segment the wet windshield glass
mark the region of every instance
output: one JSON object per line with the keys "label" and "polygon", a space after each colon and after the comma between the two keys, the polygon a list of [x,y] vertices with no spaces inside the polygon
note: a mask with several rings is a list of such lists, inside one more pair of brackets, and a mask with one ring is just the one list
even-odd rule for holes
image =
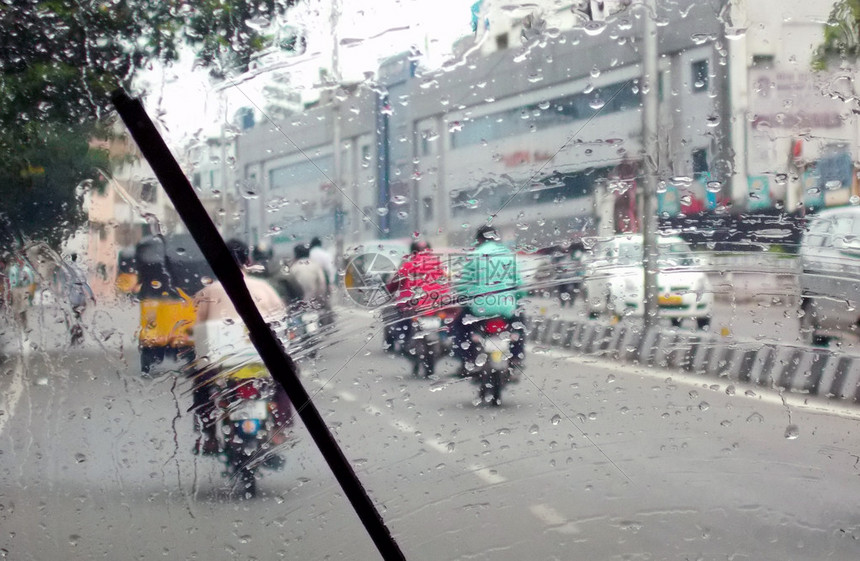
{"label": "wet windshield glass", "polygon": [[[860,195],[856,80],[860,10],[854,0],[609,0],[504,2],[492,0],[269,0],[74,2],[5,2],[0,13],[0,503],[0,559],[168,558],[173,559],[376,559],[381,554],[315,437],[309,411],[315,410],[407,559],[855,559],[860,532],[853,502],[860,452],[852,436],[860,411]],[[309,399],[292,399],[257,351],[262,339],[241,317],[254,306],[290,360]],[[119,118],[119,91],[140,102],[173,158],[145,158],[158,139],[132,136],[143,121]],[[162,172],[174,159],[193,194],[170,199]],[[218,232],[194,237],[204,218],[183,215],[195,198]],[[229,255],[212,264],[205,251],[223,240]],[[235,280],[248,291],[238,310],[231,300]]]}

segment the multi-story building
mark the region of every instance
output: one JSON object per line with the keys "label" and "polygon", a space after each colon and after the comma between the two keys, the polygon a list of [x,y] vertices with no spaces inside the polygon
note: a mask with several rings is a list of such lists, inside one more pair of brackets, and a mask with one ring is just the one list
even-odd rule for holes
{"label": "multi-story building", "polygon": [[[524,18],[508,23],[504,34],[493,29],[493,48],[486,48],[486,38],[466,38],[455,48],[463,54],[443,72],[424,73],[419,52],[404,53],[382,63],[375,83],[336,93],[299,117],[253,128],[238,140],[237,170],[242,180],[258,182],[260,195],[248,214],[251,242],[269,236],[277,253],[287,256],[293,243],[318,235],[349,240],[407,236],[417,231],[445,245],[461,243],[486,216],[523,242],[543,243],[581,233],[593,215],[593,192],[601,185],[635,193],[637,169],[643,153],[640,78],[642,71],[641,18],[619,14],[612,18],[601,33],[591,34],[578,27],[563,29]],[[710,5],[693,4],[687,11],[666,10],[666,25],[660,27],[658,92],[661,116],[658,160],[662,177],[679,179],[680,198],[708,200],[707,184],[725,135],[714,134],[725,122],[718,101],[728,87],[718,41],[723,26]]]}

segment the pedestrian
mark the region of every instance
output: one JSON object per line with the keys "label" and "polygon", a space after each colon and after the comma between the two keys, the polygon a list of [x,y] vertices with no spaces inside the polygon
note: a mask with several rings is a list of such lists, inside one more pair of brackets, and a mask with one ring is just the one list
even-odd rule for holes
{"label": "pedestrian", "polygon": [[26,332],[28,328],[28,312],[35,290],[35,282],[36,282],[34,270],[24,260],[12,255],[11,263],[7,268],[7,280],[9,288],[9,301],[12,312],[14,318]]}
{"label": "pedestrian", "polygon": [[83,337],[82,318],[87,306],[88,300],[95,303],[95,296],[88,282],[86,274],[78,262],[78,253],[71,253],[70,262],[66,264],[63,272],[65,277],[65,290],[71,310],[71,320],[70,331],[72,344],[79,343]]}

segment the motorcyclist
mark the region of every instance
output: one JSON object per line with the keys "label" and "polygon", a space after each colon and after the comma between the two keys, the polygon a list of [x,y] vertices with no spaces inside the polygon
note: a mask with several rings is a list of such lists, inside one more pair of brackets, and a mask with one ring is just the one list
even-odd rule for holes
{"label": "motorcyclist", "polygon": [[446,307],[450,290],[446,271],[441,260],[433,251],[429,243],[422,240],[414,240],[410,247],[410,253],[404,259],[397,272],[386,287],[390,294],[394,295],[394,303],[397,308],[400,319],[393,327],[395,331],[395,343],[404,341],[411,335],[412,317],[435,314]]}
{"label": "motorcyclist", "polygon": [[[254,352],[250,342],[245,336],[244,324],[220,282],[215,282],[198,291],[194,297],[196,320],[194,331],[197,357],[207,357],[210,364],[201,368],[195,375],[192,409],[195,413],[195,427],[201,434],[195,446],[195,453],[214,454],[219,452],[216,431],[215,406],[211,399],[211,381],[217,375],[219,368],[218,360],[228,353],[237,353],[240,349]],[[273,287],[264,280],[246,275],[245,283],[263,318],[268,322],[277,322],[285,320],[287,312],[283,302]],[[289,399],[280,384],[274,384],[275,423],[278,428],[291,423],[291,407]],[[232,239],[227,242],[228,248],[236,261],[244,268],[250,264],[248,246],[240,240]],[[282,431],[276,431],[271,443],[278,446],[283,440]]]}
{"label": "motorcyclist", "polygon": [[492,225],[484,225],[477,230],[474,249],[468,254],[457,282],[457,291],[464,304],[464,312],[456,319],[455,332],[455,340],[460,348],[464,348],[465,374],[473,367],[475,358],[469,343],[472,327],[483,318],[500,317],[510,321],[513,331],[518,333],[519,337],[511,341],[510,350],[512,356],[510,362],[513,370],[521,370],[525,357],[523,316],[518,304],[519,299],[525,294],[521,289],[522,281],[517,270],[516,255],[501,242],[498,233]]}
{"label": "motorcyclist", "polygon": [[294,249],[294,262],[289,266],[287,274],[301,289],[304,303],[315,310],[319,310],[325,307],[327,299],[327,289],[325,273],[322,267],[310,259],[310,247],[306,244],[297,244]]}
{"label": "motorcyclist", "polygon": [[333,293],[337,279],[337,272],[334,259],[331,253],[330,253],[322,247],[322,243],[319,237],[314,237],[310,243],[310,249],[308,257],[311,261],[318,264],[323,270],[325,276],[326,286],[325,296],[322,302],[323,313],[322,318],[324,324],[329,324],[334,321],[334,317],[332,307],[332,301]]}

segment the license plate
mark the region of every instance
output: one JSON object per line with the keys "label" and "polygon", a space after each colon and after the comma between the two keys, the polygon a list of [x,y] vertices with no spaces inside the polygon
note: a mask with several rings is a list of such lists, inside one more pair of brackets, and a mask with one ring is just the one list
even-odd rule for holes
{"label": "license plate", "polygon": [[499,350],[495,350],[490,352],[489,357],[490,355],[490,361],[494,363],[498,363],[502,361],[503,357],[503,352]]}
{"label": "license plate", "polygon": [[263,420],[267,418],[268,412],[267,402],[264,400],[246,400],[238,404],[234,409],[230,411],[229,416],[230,420],[234,421],[238,421],[250,419]]}
{"label": "license plate", "polygon": [[658,296],[658,305],[665,306],[677,306],[683,304],[683,297],[676,295],[669,296]]}
{"label": "license plate", "polygon": [[441,326],[441,319],[437,317],[433,316],[433,317],[418,317],[418,323],[422,330],[429,331],[438,330]]}
{"label": "license plate", "polygon": [[318,323],[319,319],[319,314],[312,312],[311,313],[307,313],[302,316],[302,322],[305,326],[305,330],[309,333],[313,333],[317,332],[319,327]]}

